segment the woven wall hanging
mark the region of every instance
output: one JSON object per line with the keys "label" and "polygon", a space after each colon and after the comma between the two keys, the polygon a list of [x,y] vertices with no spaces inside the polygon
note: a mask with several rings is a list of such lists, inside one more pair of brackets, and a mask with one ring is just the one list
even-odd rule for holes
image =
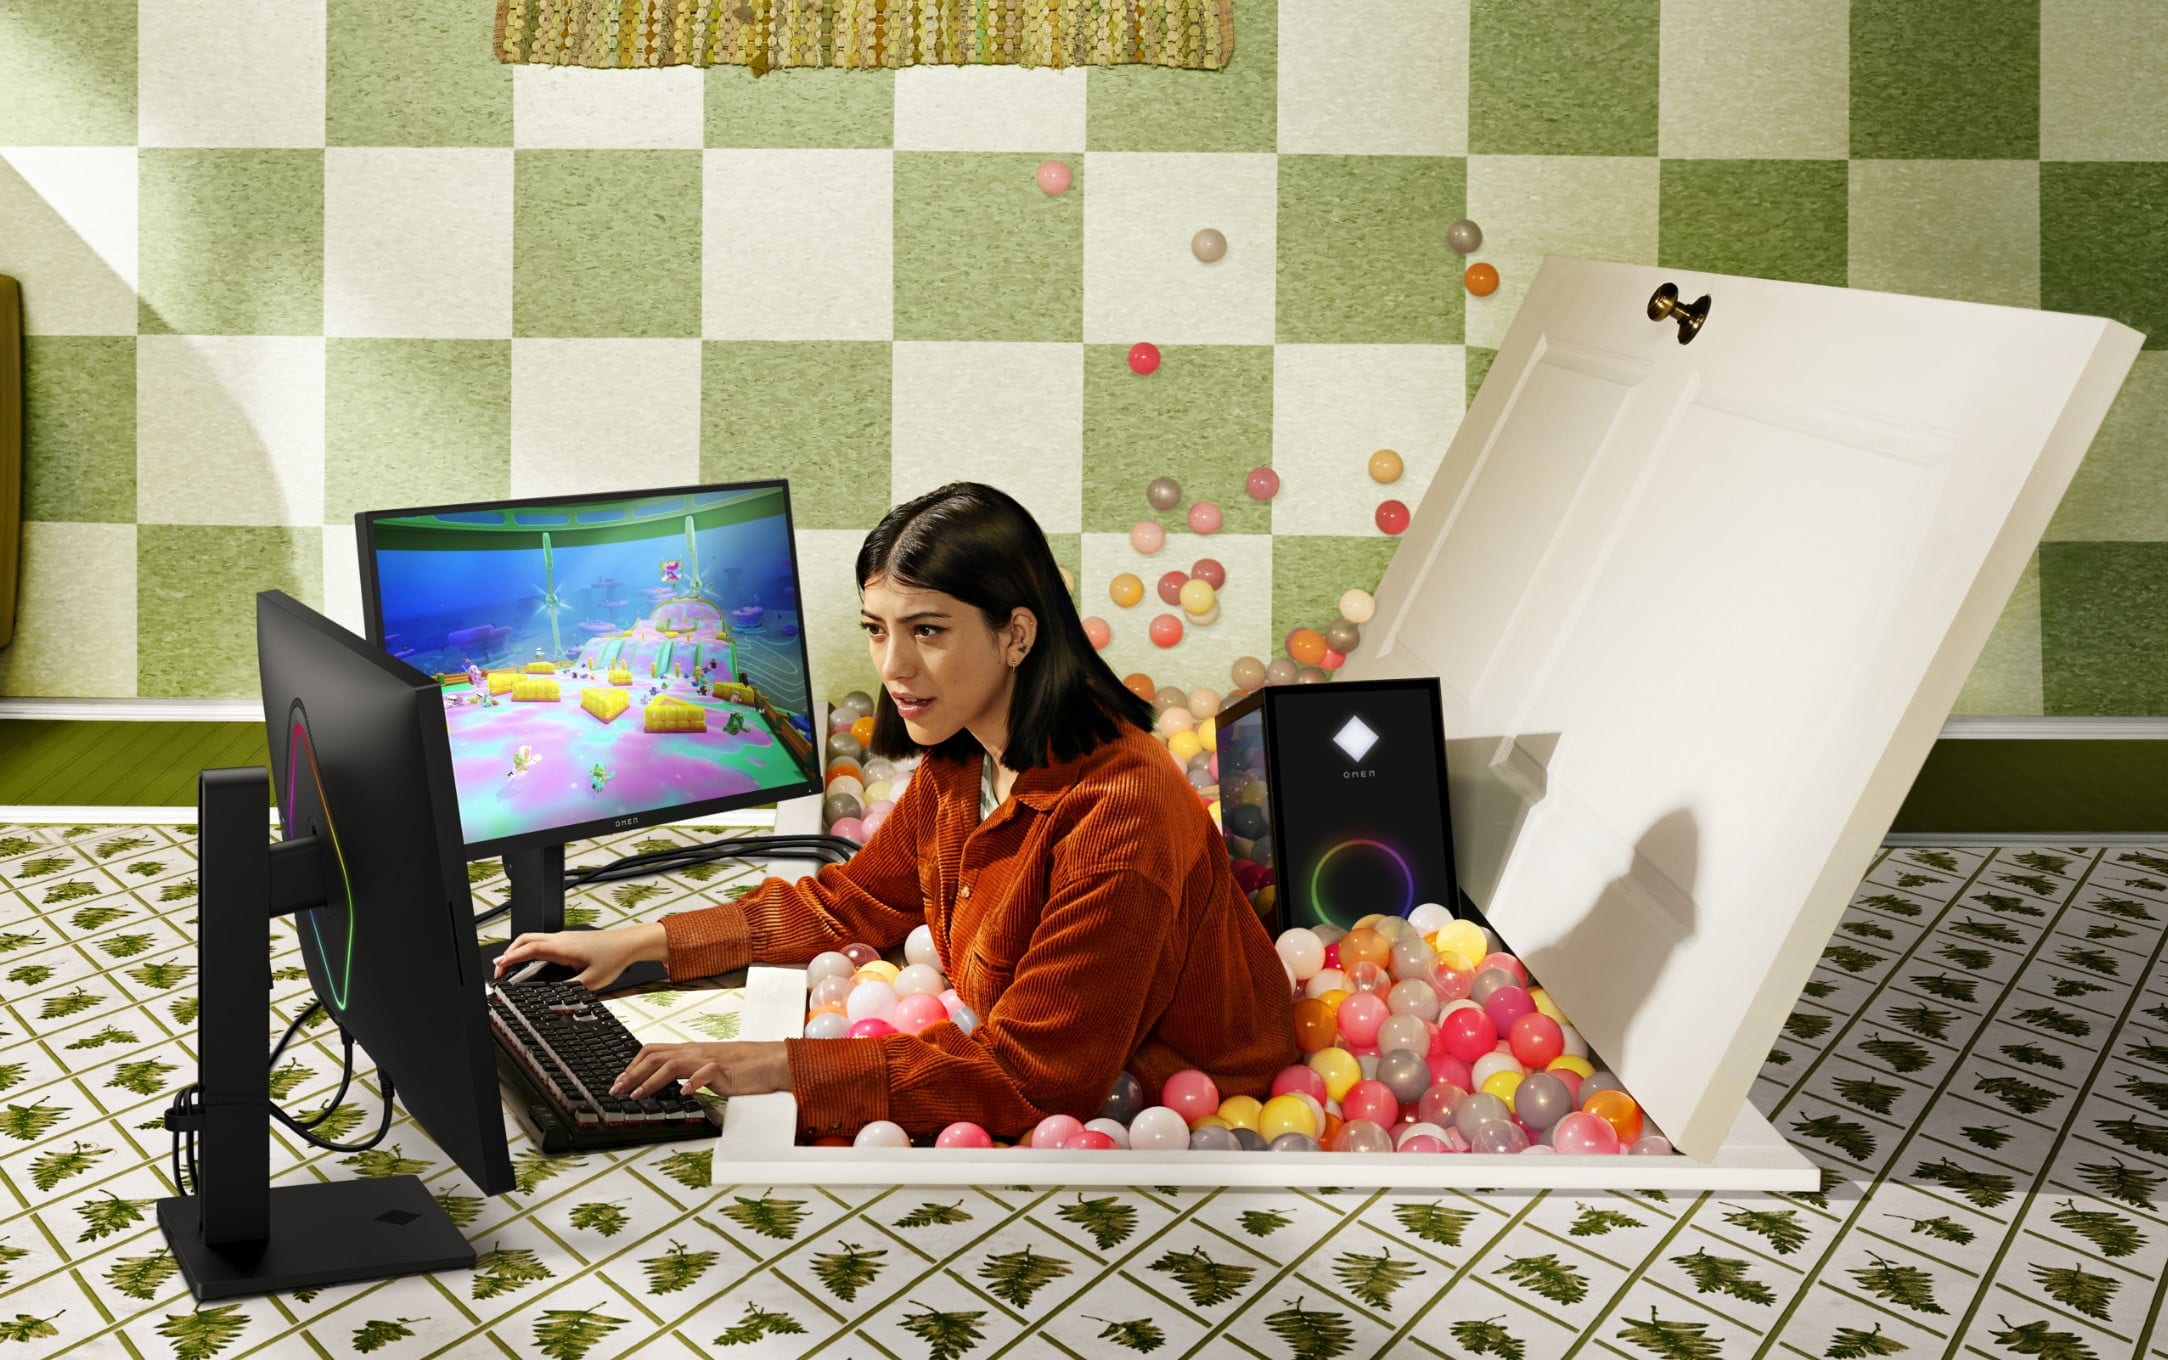
{"label": "woven wall hanging", "polygon": [[743,65],[760,74],[772,69],[833,67],[867,69],[925,65],[991,64],[1048,67],[1138,64],[1191,69],[1221,69],[1233,54],[1233,0],[499,0],[495,34],[498,59],[505,63],[613,68]]}

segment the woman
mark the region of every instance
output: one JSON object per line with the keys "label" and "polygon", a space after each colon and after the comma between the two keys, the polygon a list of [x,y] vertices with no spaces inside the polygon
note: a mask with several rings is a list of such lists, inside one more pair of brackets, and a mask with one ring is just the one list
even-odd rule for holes
{"label": "woman", "polygon": [[888,818],[854,859],[793,882],[771,877],[741,899],[610,931],[520,935],[503,954],[498,971],[534,958],[576,967],[589,986],[637,959],[665,960],[673,980],[723,973],[754,961],[791,965],[855,940],[893,949],[919,924],[928,924],[945,974],[979,1024],[937,1023],[915,1036],[645,1046],[612,1091],[644,1097],[672,1080],[730,1095],[791,1089],[804,1133],[841,1136],[882,1118],[922,1135],[966,1119],[1001,1137],[1017,1136],[1051,1113],[1092,1117],[1125,1067],[1153,1094],[1170,1074],[1191,1067],[1213,1075],[1223,1094],[1264,1095],[1278,1069],[1295,1060],[1288,978],[1267,934],[1235,881],[1215,827],[1151,730],[1152,707],[1124,687],[1091,647],[1042,532],[1019,502],[989,486],[956,482],[893,509],[864,541],[856,566],[870,651],[882,682],[870,747],[875,755],[926,754]]}

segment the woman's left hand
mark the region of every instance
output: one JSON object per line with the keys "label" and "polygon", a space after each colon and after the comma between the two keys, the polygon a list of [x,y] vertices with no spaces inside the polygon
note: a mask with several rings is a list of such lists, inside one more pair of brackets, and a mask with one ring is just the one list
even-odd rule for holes
{"label": "woman's left hand", "polygon": [[704,1087],[721,1097],[755,1094],[790,1089],[790,1076],[784,1041],[653,1044],[643,1046],[609,1090],[611,1094],[635,1099],[648,1097],[671,1082],[682,1082],[685,1093]]}

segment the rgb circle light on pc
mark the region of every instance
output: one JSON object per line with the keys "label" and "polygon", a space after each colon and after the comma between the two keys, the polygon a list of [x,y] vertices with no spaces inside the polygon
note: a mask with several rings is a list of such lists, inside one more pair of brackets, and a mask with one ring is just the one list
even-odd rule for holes
{"label": "rgb circle light on pc", "polygon": [[1321,890],[1322,880],[1327,866],[1345,851],[1361,849],[1380,852],[1397,866],[1405,886],[1404,902],[1391,914],[1406,916],[1415,906],[1416,890],[1412,869],[1399,852],[1383,842],[1366,838],[1356,838],[1339,842],[1325,851],[1313,868],[1309,885],[1310,906],[1315,918],[1320,921],[1346,924],[1328,909]]}

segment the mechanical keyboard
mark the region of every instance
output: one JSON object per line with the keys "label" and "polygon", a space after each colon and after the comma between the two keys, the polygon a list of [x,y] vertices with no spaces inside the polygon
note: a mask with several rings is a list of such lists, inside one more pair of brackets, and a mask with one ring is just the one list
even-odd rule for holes
{"label": "mechanical keyboard", "polygon": [[609,1095],[609,1088],[642,1046],[621,1021],[579,983],[535,981],[491,987],[488,997],[488,1015],[498,1051],[500,1075],[513,1090],[513,1114],[543,1152],[580,1151],[718,1135],[720,1126],[697,1099],[668,1088],[640,1100]]}

